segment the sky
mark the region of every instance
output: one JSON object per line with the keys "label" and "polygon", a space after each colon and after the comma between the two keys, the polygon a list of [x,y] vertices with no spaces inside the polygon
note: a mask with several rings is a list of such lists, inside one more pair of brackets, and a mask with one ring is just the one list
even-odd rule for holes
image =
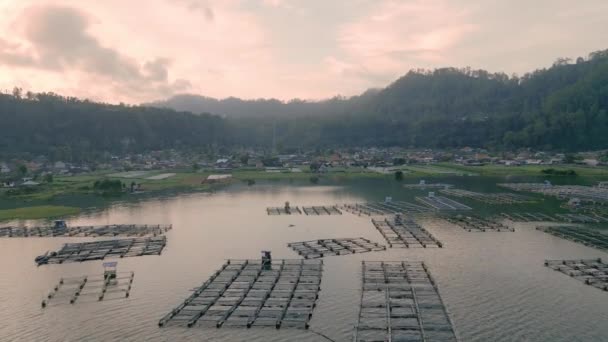
{"label": "sky", "polygon": [[248,99],[265,98],[312,100],[359,94],[370,88],[384,87],[412,69],[455,66],[521,75],[538,68],[548,67],[559,57],[585,57],[591,52],[608,48],[608,0],[586,0],[575,2],[566,0],[197,0],[0,0],[0,91],[10,91],[16,86],[36,92],[51,92],[112,103],[126,102],[134,104],[167,98],[175,94],[188,93],[220,98],[232,96]]}

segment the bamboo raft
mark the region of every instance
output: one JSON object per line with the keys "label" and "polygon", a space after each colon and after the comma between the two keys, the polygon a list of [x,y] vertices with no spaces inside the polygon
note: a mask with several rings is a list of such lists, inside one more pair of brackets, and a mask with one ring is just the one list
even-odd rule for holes
{"label": "bamboo raft", "polygon": [[418,247],[422,248],[433,247],[443,248],[443,244],[439,241],[429,232],[418,224],[410,217],[405,218],[405,219],[398,215],[394,219],[390,220],[386,218],[382,220],[378,220],[372,219],[372,223],[385,239],[389,245],[390,248],[413,248]]}
{"label": "bamboo raft", "polygon": [[434,282],[423,262],[369,262],[363,261],[362,266],[362,284],[361,301],[358,320],[354,334],[353,342],[376,341],[459,341],[449,315],[445,307]]}
{"label": "bamboo raft", "polygon": [[453,185],[444,183],[427,183],[423,181],[419,182],[421,183],[405,184],[403,186],[404,188],[411,189],[423,189],[421,190],[428,189],[448,189],[453,187]]}
{"label": "bamboo raft", "polygon": [[386,250],[386,247],[364,238],[345,238],[341,239],[324,239],[289,243],[288,246],[300,255],[307,259],[320,258],[328,256],[336,256],[377,251],[382,251]]}
{"label": "bamboo raft", "polygon": [[514,228],[510,227],[499,222],[494,221],[473,216],[467,216],[460,215],[452,217],[446,217],[447,221],[456,225],[469,232],[488,232],[486,231],[500,232],[507,231],[514,232]]}
{"label": "bamboo raft", "polygon": [[46,226],[24,228],[18,227],[0,227],[0,237],[114,237],[118,236],[131,237],[159,236],[164,234],[168,231],[172,229],[172,225],[147,225],[125,224],[117,224],[113,225],[87,226],[75,226],[69,227],[64,225]]}
{"label": "bamboo raft", "polygon": [[548,227],[537,227],[536,229],[570,241],[576,242],[591,247],[603,250],[608,250],[608,234],[604,234],[597,231],[584,228],[569,226],[550,226]]}
{"label": "bamboo raft", "polygon": [[445,197],[441,196],[427,196],[425,197],[416,197],[416,200],[434,209],[439,211],[450,210],[471,210],[472,208],[463,204]]}
{"label": "bamboo raft", "polygon": [[60,250],[55,252],[48,252],[43,255],[36,257],[35,261],[38,265],[53,264],[60,264],[70,262],[81,262],[95,260],[101,260],[106,258],[129,257],[149,255],[160,255],[166,244],[166,236],[160,236],[162,237],[121,239],[79,243],[70,243],[64,244]]}
{"label": "bamboo raft", "polygon": [[406,202],[400,201],[392,201],[388,202],[374,202],[350,204],[344,204],[341,208],[356,215],[379,216],[399,214],[414,214],[427,213],[432,212],[430,208]]}
{"label": "bamboo raft", "polygon": [[46,298],[42,301],[41,306],[44,307],[65,304],[69,303],[74,304],[78,301],[101,301],[105,299],[115,299],[128,298],[131,290],[134,278],[134,272],[118,272],[115,278],[110,279],[102,275],[83,276],[77,277],[61,278],[57,285],[50,291]]}
{"label": "bamboo raft", "polygon": [[307,328],[318,298],[322,274],[323,264],[321,260],[275,260],[268,262],[257,260],[229,260],[205,282],[200,286],[182,303],[158,321],[160,327],[170,324],[183,325],[190,327],[195,325],[220,327],[224,326],[243,327],[284,327]]}
{"label": "bamboo raft", "polygon": [[608,292],[608,264],[602,262],[601,258],[595,259],[571,260],[545,260],[545,266],[574,278],[586,284],[603,290]]}
{"label": "bamboo raft", "polygon": [[516,204],[533,203],[537,201],[534,198],[517,194],[509,193],[485,193],[475,192],[467,190],[457,189],[444,189],[439,191],[446,195],[453,196],[461,198],[467,198],[483,202],[487,204]]}

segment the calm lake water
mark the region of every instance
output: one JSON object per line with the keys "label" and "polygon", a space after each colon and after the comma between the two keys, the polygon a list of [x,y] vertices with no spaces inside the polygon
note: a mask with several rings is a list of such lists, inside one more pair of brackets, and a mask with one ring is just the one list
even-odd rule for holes
{"label": "calm lake water", "polygon": [[[290,201],[293,206],[330,204],[383,199],[391,195],[395,200],[409,199],[424,192],[407,192],[395,182],[369,180],[352,184],[324,185],[278,183],[249,186],[238,185],[212,194],[192,194],[120,204],[68,220],[70,225],[128,223],[172,223],[174,229],[167,234],[168,244],[162,255],[119,259],[119,271],[135,271],[135,279],[130,298],[41,308],[40,302],[61,277],[101,273],[101,261],[36,267],[34,258],[48,250],[58,249],[65,242],[94,240],[86,238],[28,238],[0,239],[0,259],[3,267],[0,282],[0,341],[324,341],[312,331],[319,331],[337,341],[350,341],[358,314],[361,260],[402,260],[425,261],[434,277],[462,341],[608,341],[608,293],[593,288],[543,266],[544,259],[608,258],[608,254],[537,231],[532,224],[515,224],[515,232],[472,233],[443,222],[427,219],[420,222],[445,244],[443,249],[406,249],[324,258],[325,266],[320,297],[311,322],[311,330],[260,328],[244,329],[224,327],[220,329],[208,328],[157,327],[158,320],[189,295],[191,289],[201,284],[228,259],[259,258],[260,250],[272,250],[274,259],[299,257],[285,245],[289,242],[326,238],[364,237],[380,243],[385,242],[368,218],[345,213],[340,216],[267,216],[265,208]],[[459,180],[462,189],[491,189],[496,181],[470,177]],[[548,200],[543,204],[553,208],[556,203]],[[465,202],[478,207],[479,202]]]}

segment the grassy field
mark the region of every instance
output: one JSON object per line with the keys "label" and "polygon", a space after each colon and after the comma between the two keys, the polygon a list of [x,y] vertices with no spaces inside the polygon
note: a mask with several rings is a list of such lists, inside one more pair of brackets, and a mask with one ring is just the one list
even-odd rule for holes
{"label": "grassy field", "polygon": [[80,208],[64,206],[47,205],[43,206],[24,207],[15,209],[10,209],[0,210],[0,221],[15,219],[37,219],[59,217],[77,214],[80,212]]}

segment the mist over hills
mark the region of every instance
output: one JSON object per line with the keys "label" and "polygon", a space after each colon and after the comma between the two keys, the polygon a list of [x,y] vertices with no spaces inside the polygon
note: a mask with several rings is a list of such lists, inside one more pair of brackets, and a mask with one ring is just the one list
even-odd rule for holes
{"label": "mist over hills", "polygon": [[571,151],[608,148],[608,50],[591,53],[588,57],[575,60],[558,59],[551,68],[537,70],[519,77],[510,77],[503,73],[492,73],[482,70],[448,68],[411,71],[383,89],[370,91],[350,98],[336,98],[315,102],[296,100],[285,103],[275,100],[242,100],[235,98],[219,100],[193,95],[180,95],[164,101],[142,106],[109,105],[48,93],[35,93],[0,94],[0,157],[43,154],[62,159],[87,159],[101,153],[125,153],[157,149],[207,149],[214,146],[236,146],[271,147],[274,140],[281,151],[299,148],[365,146],[393,146],[447,148],[469,146],[496,149],[512,149],[524,147],[539,149]]}

